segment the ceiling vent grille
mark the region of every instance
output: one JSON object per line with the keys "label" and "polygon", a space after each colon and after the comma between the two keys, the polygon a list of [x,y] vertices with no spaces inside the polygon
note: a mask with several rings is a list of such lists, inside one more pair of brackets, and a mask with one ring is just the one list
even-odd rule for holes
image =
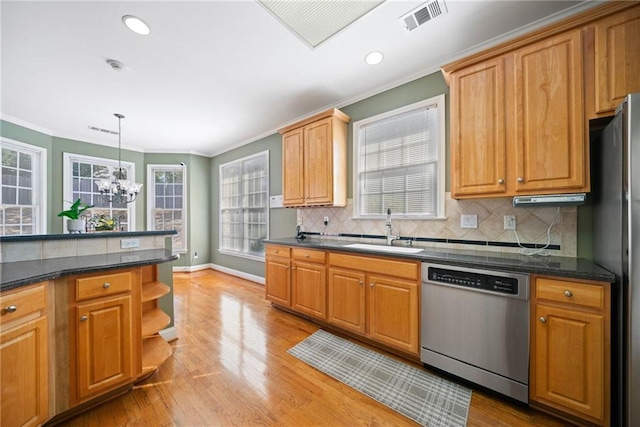
{"label": "ceiling vent grille", "polygon": [[104,133],[112,134],[114,135],[118,135],[118,133],[117,131],[101,128],[94,126],[89,125],[88,128],[88,129]]}
{"label": "ceiling vent grille", "polygon": [[447,9],[444,0],[431,0],[401,17],[400,22],[408,33],[412,31],[433,19],[443,14],[447,13]]}

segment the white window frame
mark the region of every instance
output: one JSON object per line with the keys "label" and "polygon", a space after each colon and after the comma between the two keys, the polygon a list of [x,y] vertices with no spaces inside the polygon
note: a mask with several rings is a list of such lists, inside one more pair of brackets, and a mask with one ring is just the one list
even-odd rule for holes
{"label": "white window frame", "polygon": [[0,137],[0,147],[5,147],[13,150],[27,153],[33,155],[36,161],[32,170],[32,176],[33,190],[37,194],[33,197],[37,207],[36,220],[36,228],[33,234],[47,234],[47,149],[26,143],[3,137]]}
{"label": "white window frame", "polygon": [[385,214],[377,215],[360,215],[360,203],[359,160],[361,147],[360,132],[361,128],[372,123],[394,116],[406,113],[415,110],[423,109],[432,106],[436,106],[438,115],[437,120],[438,131],[437,138],[437,170],[436,174],[437,184],[436,198],[437,196],[437,210],[435,216],[397,213],[392,212],[393,217],[399,218],[427,220],[440,219],[445,219],[445,171],[446,165],[445,142],[445,95],[443,94],[425,100],[354,122],[353,125],[353,152],[353,219],[378,219],[385,218]]}
{"label": "white window frame", "polygon": [[[72,171],[72,162],[77,161],[98,164],[103,164],[109,167],[118,168],[118,160],[104,158],[65,152],[63,152],[63,200],[66,201],[63,207],[65,209],[68,207],[66,202],[74,202],[73,198]],[[128,231],[136,231],[136,202],[132,202],[127,205],[128,215]],[[121,161],[122,166],[127,172],[127,177],[131,177],[131,181],[135,181],[135,163],[131,162]],[[67,233],[67,221],[61,218],[63,225],[63,231]]]}
{"label": "white window frame", "polygon": [[172,236],[174,243],[172,247],[173,252],[178,253],[188,253],[187,228],[187,171],[186,166],[179,164],[147,164],[147,219],[148,229],[152,231],[156,230],[155,225],[155,217],[153,213],[155,206],[155,171],[178,171],[182,172],[183,180],[183,192],[182,196],[183,200],[182,209],[182,231],[181,235],[184,246],[183,248],[179,248],[175,245],[176,235]]}
{"label": "white window frame", "polygon": [[241,163],[256,157],[265,156],[267,182],[265,208],[266,234],[265,239],[269,239],[269,214],[270,210],[269,203],[269,186],[270,182],[269,175],[269,149],[261,152],[246,156],[220,165],[219,168],[219,194],[218,198],[219,208],[219,216],[218,233],[219,237],[218,246],[218,251],[224,254],[260,261],[265,261],[264,252],[262,256],[257,256],[247,253],[234,251],[222,248],[222,235],[223,217],[222,213],[223,209],[222,203],[223,191],[222,187],[223,183],[222,171],[224,167],[234,164]]}

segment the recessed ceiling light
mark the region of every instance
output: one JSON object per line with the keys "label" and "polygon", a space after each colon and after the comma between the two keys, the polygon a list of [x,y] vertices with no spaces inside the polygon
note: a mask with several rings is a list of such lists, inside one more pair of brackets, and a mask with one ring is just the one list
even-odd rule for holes
{"label": "recessed ceiling light", "polygon": [[368,53],[365,58],[365,62],[369,65],[376,65],[382,62],[382,61],[384,57],[383,53],[379,51],[374,51],[369,53]]}
{"label": "recessed ceiling light", "polygon": [[132,31],[140,35],[146,35],[150,34],[150,27],[141,19],[135,16],[131,15],[126,15],[122,17],[123,23]]}

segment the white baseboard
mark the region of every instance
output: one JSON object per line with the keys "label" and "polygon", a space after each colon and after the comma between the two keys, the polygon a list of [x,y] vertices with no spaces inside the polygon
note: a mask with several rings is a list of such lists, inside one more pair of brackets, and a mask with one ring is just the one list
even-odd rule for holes
{"label": "white baseboard", "polygon": [[262,277],[251,274],[215,264],[211,263],[207,264],[203,264],[194,266],[182,267],[173,266],[173,272],[186,272],[188,273],[207,269],[211,269],[242,278],[260,284],[264,285],[266,280]]}
{"label": "white baseboard", "polygon": [[175,326],[171,326],[173,327],[166,328],[160,331],[159,330],[159,334],[165,341],[169,342],[174,340],[178,338],[177,332],[177,328]]}

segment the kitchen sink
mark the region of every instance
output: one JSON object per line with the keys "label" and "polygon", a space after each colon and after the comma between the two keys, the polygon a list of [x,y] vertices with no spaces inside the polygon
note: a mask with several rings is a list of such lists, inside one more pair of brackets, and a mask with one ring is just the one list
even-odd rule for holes
{"label": "kitchen sink", "polygon": [[423,249],[419,248],[392,246],[369,244],[352,243],[343,246],[343,247],[350,248],[368,250],[375,251],[396,253],[413,254],[417,253],[422,251]]}

